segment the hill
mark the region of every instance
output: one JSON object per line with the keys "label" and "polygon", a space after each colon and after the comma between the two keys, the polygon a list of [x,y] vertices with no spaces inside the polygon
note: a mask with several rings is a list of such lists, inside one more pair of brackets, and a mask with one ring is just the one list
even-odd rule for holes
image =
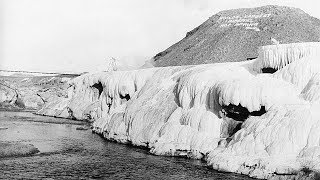
{"label": "hill", "polygon": [[280,6],[262,6],[264,7],[238,9],[222,11],[214,15],[202,24],[186,34],[185,38],[163,51],[153,57],[154,65],[158,67],[165,66],[170,66],[213,63],[222,62],[228,62],[243,61],[256,58],[258,54],[257,50],[259,46],[278,44],[302,42],[316,42],[320,41],[320,20],[311,16],[299,9],[295,8]]}

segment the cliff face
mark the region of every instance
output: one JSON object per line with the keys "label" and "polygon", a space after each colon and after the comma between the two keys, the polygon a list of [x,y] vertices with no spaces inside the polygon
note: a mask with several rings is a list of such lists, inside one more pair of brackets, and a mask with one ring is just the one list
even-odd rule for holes
{"label": "cliff face", "polygon": [[268,178],[278,175],[294,174],[304,170],[319,171],[320,137],[319,111],[320,105],[319,77],[320,71],[320,43],[297,43],[266,46],[258,48],[259,59],[249,61],[211,64],[154,68],[129,71],[107,72],[81,75],[69,82],[68,96],[55,99],[46,104],[38,113],[39,114],[88,120],[93,121],[93,131],[103,135],[106,139],[149,148],[151,153],[158,155],[183,156],[192,158],[205,159],[212,168],[219,170],[247,174],[253,177],[262,178]]}
{"label": "cliff face", "polygon": [[320,41],[320,20],[310,16],[299,9],[279,6],[263,6],[263,7],[222,11],[214,15],[198,27],[187,33],[186,37],[162,52],[154,56],[154,65],[158,67],[165,66],[170,66],[213,63],[222,62],[227,62],[244,61],[258,57],[258,47],[280,43],[313,42]]}

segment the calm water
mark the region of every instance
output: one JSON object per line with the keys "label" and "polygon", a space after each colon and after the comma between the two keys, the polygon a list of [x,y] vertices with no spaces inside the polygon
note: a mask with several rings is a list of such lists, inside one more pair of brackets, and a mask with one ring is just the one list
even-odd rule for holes
{"label": "calm water", "polygon": [[33,115],[29,113],[15,112],[0,112],[0,126],[9,128],[5,130],[0,130],[0,141],[11,142],[18,142],[32,144],[40,150],[40,153],[26,157],[10,157],[0,159],[0,179],[103,179],[219,179],[223,180],[228,179],[250,179],[246,177],[229,173],[221,173],[208,168],[200,161],[181,158],[165,157],[155,156],[150,154],[145,150],[137,148],[106,141],[96,134],[92,134],[90,130],[82,131],[76,130],[77,127],[82,126],[82,123],[63,119],[58,119]]}

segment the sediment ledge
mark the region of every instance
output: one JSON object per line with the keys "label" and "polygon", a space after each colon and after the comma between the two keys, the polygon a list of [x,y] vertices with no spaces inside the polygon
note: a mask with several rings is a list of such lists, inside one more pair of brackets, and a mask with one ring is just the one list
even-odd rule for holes
{"label": "sediment ledge", "polygon": [[24,144],[16,142],[17,143],[12,143],[0,142],[0,158],[11,157],[25,156],[34,154],[39,152],[39,150],[31,144]]}

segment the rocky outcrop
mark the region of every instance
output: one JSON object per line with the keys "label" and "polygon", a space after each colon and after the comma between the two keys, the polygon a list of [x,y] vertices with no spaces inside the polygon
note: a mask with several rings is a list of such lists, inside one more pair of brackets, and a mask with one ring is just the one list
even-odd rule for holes
{"label": "rocky outcrop", "polygon": [[[51,102],[39,111],[39,114],[73,118],[81,120],[88,119],[93,122],[93,131],[110,140],[149,148],[151,153],[158,155],[181,156],[206,160],[210,166],[217,170],[240,173],[259,178],[270,178],[281,175],[294,175],[300,172],[311,171],[320,171],[320,162],[317,157],[320,152],[319,128],[320,104],[318,85],[320,69],[319,52],[320,43],[303,43],[299,44],[283,44],[261,47],[259,51],[259,57],[252,61],[183,66],[153,68],[129,71],[106,72],[82,75],[69,82],[68,96]],[[265,73],[261,70],[267,67],[274,68],[274,73]]]}
{"label": "rocky outcrop", "polygon": [[24,109],[32,110],[36,110],[40,109],[43,105],[51,99],[55,99],[59,97],[65,97],[67,93],[66,92],[67,87],[66,83],[70,78],[66,77],[52,76],[28,76],[25,74],[14,74],[14,76],[0,76],[0,107],[4,110],[26,110]]}
{"label": "rocky outcrop", "polygon": [[7,109],[14,110],[23,109],[25,108],[25,104],[24,103],[21,99],[21,96],[18,91],[15,87],[11,87],[7,82],[3,81],[1,81],[0,84],[0,108],[3,109]]}
{"label": "rocky outcrop", "polygon": [[172,66],[210,63],[244,61],[258,57],[258,47],[267,45],[306,42],[315,42],[320,41],[320,20],[310,16],[299,9],[280,6],[263,6],[263,7],[240,9],[222,11],[214,15],[202,24],[186,34],[185,38],[163,51],[154,56],[154,65],[158,67],[165,66]]}

